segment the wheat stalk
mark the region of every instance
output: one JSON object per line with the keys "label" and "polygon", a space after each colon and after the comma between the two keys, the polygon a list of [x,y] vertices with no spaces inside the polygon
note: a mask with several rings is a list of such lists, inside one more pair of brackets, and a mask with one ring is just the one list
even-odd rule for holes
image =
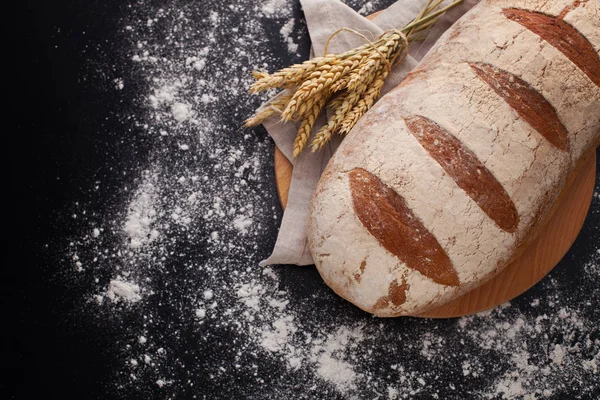
{"label": "wheat stalk", "polygon": [[333,34],[327,42],[326,50],[331,39],[342,30],[350,31],[366,40],[368,43],[340,54],[327,54],[280,70],[272,74],[262,71],[255,71],[251,74],[257,81],[251,85],[250,91],[254,93],[277,88],[285,88],[284,92],[257,110],[255,114],[244,122],[246,127],[256,126],[269,117],[278,114],[283,122],[295,120],[300,122],[293,148],[293,156],[297,157],[307,145],[316,120],[325,107],[332,109],[332,115],[328,122],[318,130],[310,144],[311,151],[317,151],[327,144],[334,134],[347,135],[357,122],[373,105],[380,95],[386,79],[393,65],[403,60],[410,42],[422,40],[424,31],[434,25],[444,13],[464,0],[456,0],[446,7],[439,8],[444,0],[428,0],[416,18],[402,29],[386,31],[373,43],[363,35],[348,28],[343,28]]}

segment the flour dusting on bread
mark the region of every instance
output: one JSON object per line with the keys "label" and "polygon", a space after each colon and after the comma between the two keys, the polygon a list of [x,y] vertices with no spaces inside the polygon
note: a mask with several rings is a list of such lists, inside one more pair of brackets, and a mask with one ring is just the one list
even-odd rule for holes
{"label": "flour dusting on bread", "polygon": [[[600,8],[597,2],[569,2],[556,0],[544,2],[498,0],[481,2],[448,30],[408,79],[382,99],[367,113],[337,151],[324,173],[313,198],[308,238],[315,263],[326,283],[340,295],[365,310],[381,316],[413,315],[438,306],[476,287],[500,272],[536,235],[568,179],[585,154],[600,143],[600,98],[598,50],[600,46]],[[434,265],[447,265],[456,270],[457,286],[428,273]],[[398,285],[404,287],[402,304],[387,301]],[[369,186],[357,184],[356,171],[360,171],[363,183],[368,175]],[[428,268],[414,268],[418,263]]]}

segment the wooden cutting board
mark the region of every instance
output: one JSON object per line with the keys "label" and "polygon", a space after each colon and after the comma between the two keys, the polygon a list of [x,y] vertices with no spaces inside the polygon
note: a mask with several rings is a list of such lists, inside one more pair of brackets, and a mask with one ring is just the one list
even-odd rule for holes
{"label": "wooden cutting board", "polygon": [[[445,318],[458,317],[484,311],[517,297],[533,286],[549,273],[564,256],[575,240],[583,224],[589,209],[594,190],[596,171],[596,151],[592,151],[571,177],[560,204],[545,227],[540,230],[539,235],[528,247],[523,254],[507,267],[498,275],[483,285],[444,305],[417,316],[432,318]],[[275,177],[279,197],[282,207],[286,207],[292,172],[292,165],[276,147],[275,154]],[[367,18],[372,19],[381,12],[377,12]]]}

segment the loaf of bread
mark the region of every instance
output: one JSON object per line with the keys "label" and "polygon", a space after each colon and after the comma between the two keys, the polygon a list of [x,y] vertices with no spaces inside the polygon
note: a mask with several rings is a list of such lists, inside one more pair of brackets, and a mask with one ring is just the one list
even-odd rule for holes
{"label": "loaf of bread", "polygon": [[535,237],[551,214],[569,178],[582,160],[600,145],[600,1],[484,0],[449,29],[414,71],[399,86],[381,99],[360,121],[338,149],[321,178],[312,201],[308,240],[316,266],[324,280],[336,293],[366,311],[383,317],[414,315],[443,304],[484,283],[515,259]]}

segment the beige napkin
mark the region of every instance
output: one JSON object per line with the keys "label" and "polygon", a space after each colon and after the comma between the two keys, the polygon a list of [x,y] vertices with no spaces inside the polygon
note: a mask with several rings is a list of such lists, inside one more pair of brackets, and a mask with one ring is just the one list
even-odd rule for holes
{"label": "beige napkin", "polygon": [[[282,124],[277,115],[266,120],[263,124],[278,147],[294,166],[286,208],[273,252],[269,258],[261,262],[261,266],[273,264],[289,264],[304,265],[313,264],[307,241],[307,230],[310,200],[322,172],[341,140],[339,134],[321,151],[314,153],[303,151],[296,159],[292,158],[293,144],[298,126],[292,123]],[[323,55],[326,42],[334,32],[343,27],[349,27],[374,40],[386,30],[402,28],[415,18],[427,1],[423,0],[402,0],[398,1],[370,21],[338,0],[300,0],[305,16],[312,45],[311,56]],[[386,93],[397,85],[417,64],[447,28],[479,1],[477,0],[465,0],[462,4],[454,8],[443,16],[429,32],[424,42],[409,45],[409,53],[403,62],[395,66],[387,79],[382,92]],[[343,52],[364,44],[364,38],[345,31],[336,35],[330,42],[328,52],[333,53]],[[325,121],[325,117],[321,116],[315,125],[314,134]],[[449,4],[451,0],[446,0],[443,4]]]}

